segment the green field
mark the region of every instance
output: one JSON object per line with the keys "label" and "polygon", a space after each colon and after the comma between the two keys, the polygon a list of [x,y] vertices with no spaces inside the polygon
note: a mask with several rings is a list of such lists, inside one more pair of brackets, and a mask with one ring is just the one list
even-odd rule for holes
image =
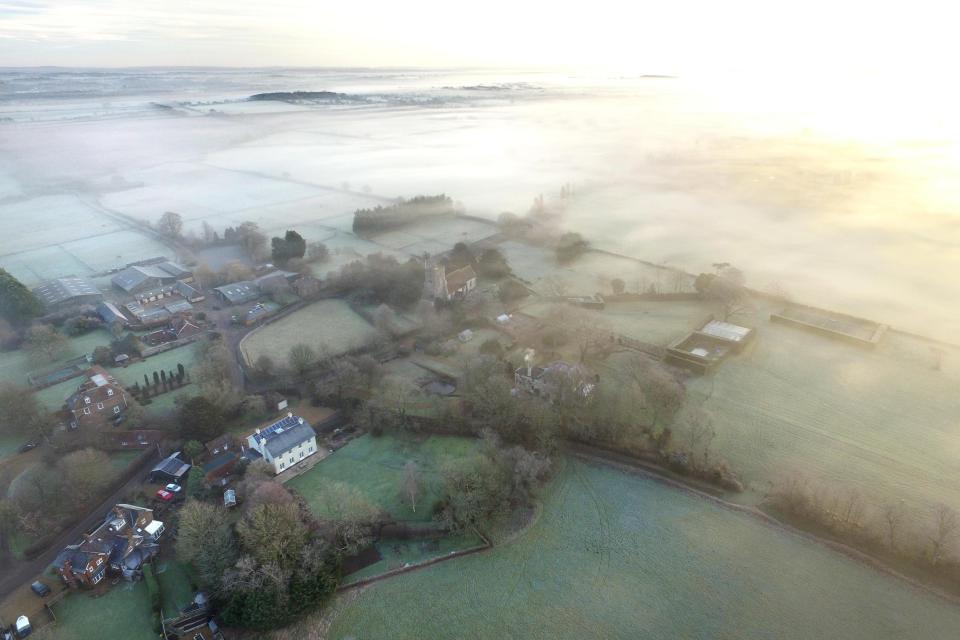
{"label": "green field", "polygon": [[[332,454],[309,471],[289,481],[286,486],[302,494],[311,508],[317,516],[324,516],[320,495],[323,485],[334,482],[344,482],[357,488],[373,503],[385,510],[398,520],[430,521],[433,501],[438,497],[435,486],[439,466],[445,458],[464,458],[476,448],[476,441],[465,438],[438,436],[417,439],[385,435],[376,438],[366,434]],[[400,485],[404,464],[413,459],[419,467],[424,479],[425,491],[419,502],[416,514],[400,498]]]}
{"label": "green field", "polygon": [[317,302],[295,312],[271,324],[250,333],[241,342],[241,350],[248,363],[252,363],[261,355],[267,355],[280,364],[285,364],[290,347],[303,342],[317,351],[331,355],[338,355],[366,345],[380,334],[377,330],[341,300],[331,299]]}
{"label": "green field", "polygon": [[128,640],[155,640],[157,634],[153,632],[151,609],[148,592],[144,582],[129,583],[121,580],[104,595],[94,599],[82,592],[71,593],[52,607],[57,620],[56,624],[43,630],[42,636],[57,640],[102,640],[114,638]]}
{"label": "green field", "polygon": [[162,604],[165,617],[172,617],[192,601],[195,593],[192,587],[190,578],[184,565],[180,562],[167,560],[155,562],[157,579],[161,590]]}
{"label": "green field", "polygon": [[484,638],[496,639],[673,638],[776,639],[843,638],[850,640],[878,640],[899,638],[954,639],[960,620],[960,609],[806,540],[765,525],[756,520],[644,478],[570,461],[548,490],[542,516],[518,538],[494,549],[395,577],[370,586],[346,604],[326,637],[333,639]]}

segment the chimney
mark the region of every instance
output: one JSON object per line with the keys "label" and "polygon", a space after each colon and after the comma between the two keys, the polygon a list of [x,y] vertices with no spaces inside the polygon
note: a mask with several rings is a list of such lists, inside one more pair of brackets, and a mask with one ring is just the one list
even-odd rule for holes
{"label": "chimney", "polygon": [[256,435],[259,435],[260,434],[260,430],[261,429],[257,428],[255,430]]}
{"label": "chimney", "polygon": [[292,412],[288,412],[287,415],[288,418],[292,418],[293,416]]}

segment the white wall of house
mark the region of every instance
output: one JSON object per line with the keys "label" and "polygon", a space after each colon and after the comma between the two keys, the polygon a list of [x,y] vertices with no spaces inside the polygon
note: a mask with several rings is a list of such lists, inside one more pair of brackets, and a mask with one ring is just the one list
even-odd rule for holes
{"label": "white wall of house", "polygon": [[264,460],[274,468],[275,474],[278,474],[288,469],[304,459],[317,452],[317,445],[315,435],[286,451],[281,455],[273,456],[264,444],[263,446],[255,433],[247,437],[248,446],[257,451],[263,456]]}

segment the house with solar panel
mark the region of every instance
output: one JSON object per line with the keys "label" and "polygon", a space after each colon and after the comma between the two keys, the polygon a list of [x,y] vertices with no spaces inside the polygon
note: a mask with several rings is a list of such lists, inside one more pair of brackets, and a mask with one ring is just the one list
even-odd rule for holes
{"label": "house with solar panel", "polygon": [[285,417],[265,428],[257,430],[247,437],[248,457],[255,451],[254,457],[261,457],[274,468],[275,473],[278,474],[292,467],[317,452],[316,434],[312,426],[302,418],[289,413]]}

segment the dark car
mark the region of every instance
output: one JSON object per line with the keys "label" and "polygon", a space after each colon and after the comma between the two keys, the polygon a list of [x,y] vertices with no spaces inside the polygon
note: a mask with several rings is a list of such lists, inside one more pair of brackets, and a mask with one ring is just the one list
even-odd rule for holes
{"label": "dark car", "polygon": [[27,442],[20,447],[19,450],[20,453],[24,453],[29,451],[37,447],[37,442]]}
{"label": "dark car", "polygon": [[39,581],[36,581],[31,584],[30,588],[37,596],[41,597],[45,597],[51,593],[51,589],[45,584]]}

